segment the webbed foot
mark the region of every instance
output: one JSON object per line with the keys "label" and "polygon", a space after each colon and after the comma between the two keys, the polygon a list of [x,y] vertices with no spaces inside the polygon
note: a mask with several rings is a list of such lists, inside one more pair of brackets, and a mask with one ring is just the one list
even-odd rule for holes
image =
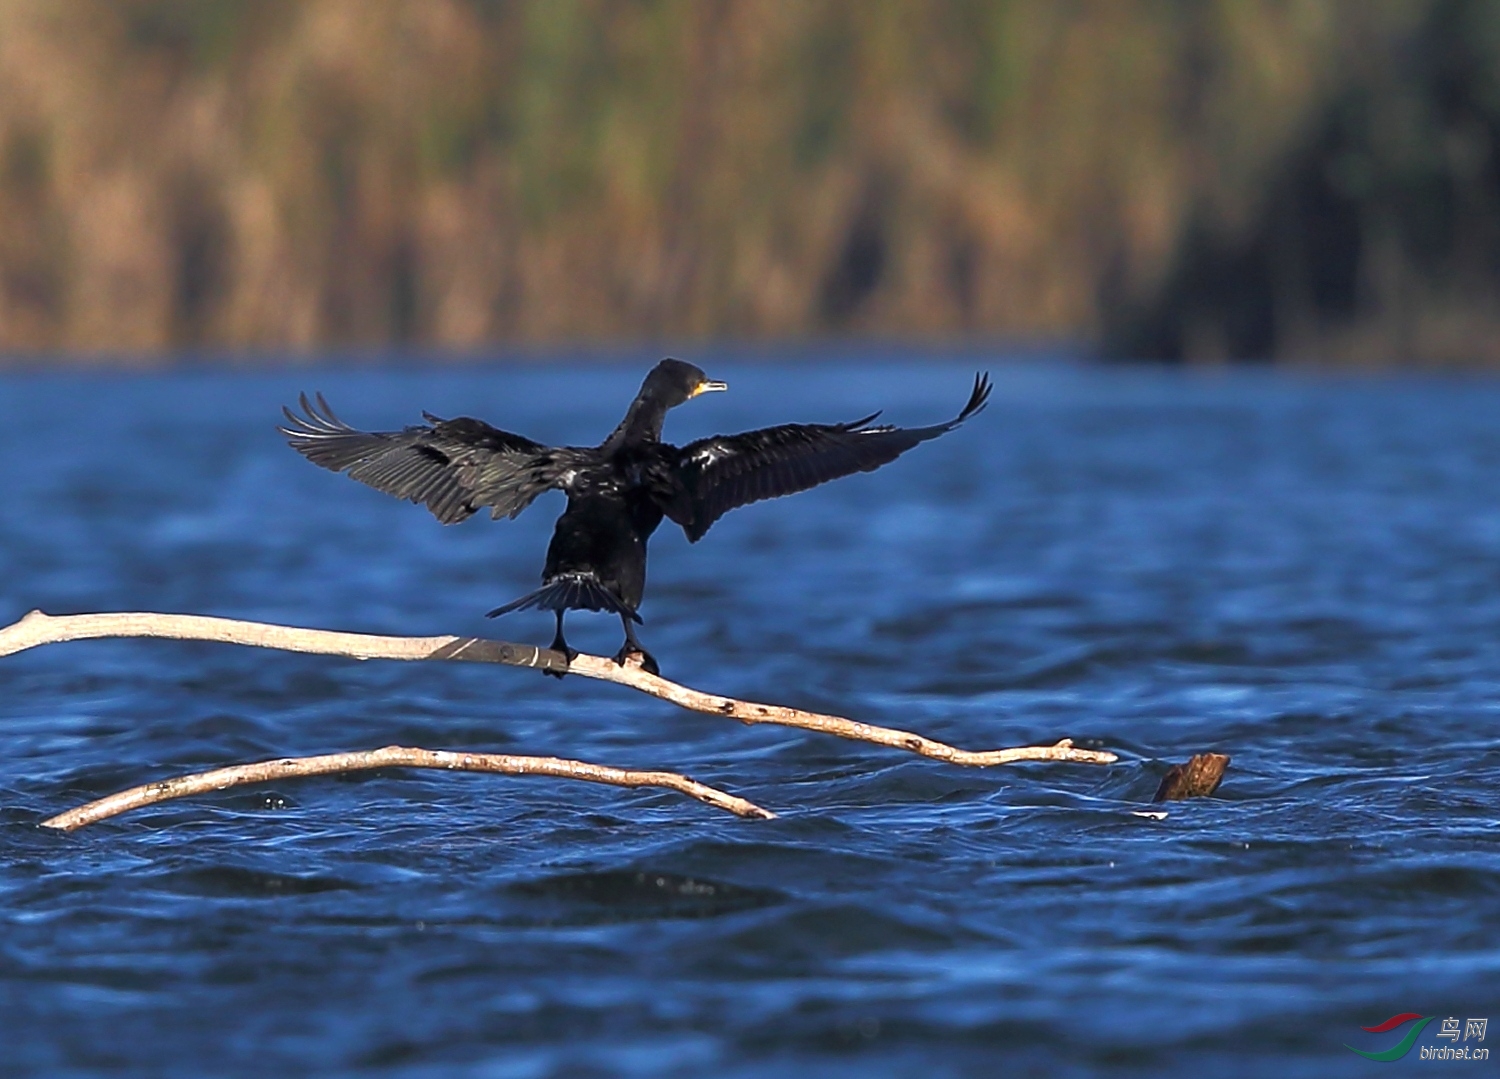
{"label": "webbed foot", "polygon": [[617,665],[626,666],[629,658],[633,656],[640,656],[640,668],[650,674],[660,676],[660,671],[657,662],[653,656],[638,645],[633,645],[627,641],[613,658]]}
{"label": "webbed foot", "polygon": [[640,668],[650,674],[660,676],[659,668],[655,658],[641,646],[634,630],[633,622],[641,622],[640,617],[632,610],[627,614],[622,612],[621,621],[625,639],[624,643],[614,659],[617,664],[623,667],[630,656],[637,654],[640,658]]}
{"label": "webbed foot", "polygon": [[[570,665],[580,655],[579,651],[570,647],[563,636],[561,628],[562,617],[559,612],[558,621],[558,631],[550,647],[554,651],[562,653]],[[566,672],[548,668],[544,668],[542,673],[562,680]]]}

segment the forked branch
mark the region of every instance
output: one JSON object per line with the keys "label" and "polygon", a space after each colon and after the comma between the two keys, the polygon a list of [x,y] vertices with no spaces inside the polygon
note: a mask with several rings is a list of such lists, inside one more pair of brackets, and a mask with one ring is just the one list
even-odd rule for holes
{"label": "forked branch", "polygon": [[279,759],[221,768],[141,785],[89,803],[44,820],[40,826],[68,832],[137,808],[178,798],[219,791],[233,787],[293,778],[389,767],[408,767],[568,778],[624,787],[660,787],[674,790],[742,817],[772,819],[776,815],[752,803],[673,772],[628,770],[561,758],[441,751],[388,745],[376,750]]}
{"label": "forked branch", "polygon": [[1118,760],[1114,753],[1075,748],[1069,738],[1052,745],[973,751],[962,749],[907,731],[792,708],[748,702],[694,690],[648,673],[634,665],[622,666],[601,656],[579,655],[570,663],[562,653],[533,646],[472,637],[395,637],[300,628],[206,616],[150,613],[107,613],[52,616],[36,610],[0,631],[0,657],[48,643],[112,637],[147,637],[212,641],[360,659],[435,660],[495,663],[563,672],[625,685],[690,710],[721,716],[749,724],[772,724],[805,729],[904,750],[953,764],[982,767],[1036,759],[1107,765]]}

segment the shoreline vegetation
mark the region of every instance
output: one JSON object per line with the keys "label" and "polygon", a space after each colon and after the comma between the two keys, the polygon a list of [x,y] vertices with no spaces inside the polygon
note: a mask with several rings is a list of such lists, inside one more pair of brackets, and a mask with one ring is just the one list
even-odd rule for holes
{"label": "shoreline vegetation", "polygon": [[388,349],[462,356],[627,341],[871,339],[1077,341],[1106,356],[1186,361],[1279,360],[1358,364],[1500,365],[1500,9],[1477,0],[1332,4],[1298,0],[1050,4],[978,0],[629,0],[0,0],[0,356],[31,366],[64,352],[124,366],[187,353],[226,358]]}

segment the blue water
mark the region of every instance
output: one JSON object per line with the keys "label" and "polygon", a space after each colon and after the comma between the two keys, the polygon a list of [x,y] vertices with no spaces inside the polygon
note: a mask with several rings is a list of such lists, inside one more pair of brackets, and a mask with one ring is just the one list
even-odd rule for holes
{"label": "blue water", "polygon": [[[1500,1018],[1500,382],[1009,366],[994,360],[994,404],[972,424],[878,472],[730,514],[696,547],[664,528],[653,544],[643,637],[669,676],[706,689],[906,727],[974,749],[1072,738],[1122,753],[1114,767],[1036,764],[970,771],[858,743],[684,712],[623,688],[499,667],[350,661],[197,643],[110,641],[54,645],[0,661],[0,1074],[504,1076],[1361,1075],[1422,1064],[1374,1065],[1343,1047],[1385,1049],[1401,1036],[1359,1031],[1396,1014]],[[306,464],[273,433],[280,403],[321,388],[350,422],[377,427],[466,412],[546,441],[593,443],[616,422],[645,365],[476,368],[0,378],[0,611],[183,610],[377,633],[484,634],[545,644],[551,619],[531,612],[488,623],[481,613],[533,587],[560,496],[547,496],[518,521],[441,527],[424,512]],[[391,744],[573,756],[624,766],[677,768],[776,810],[775,822],[743,821],[676,795],[542,779],[393,771],[248,788],[144,810],[65,835],[36,828],[42,817],[125,786],[220,764]],[[756,366],[704,351],[689,356],[733,387],[672,414],[669,438],[886,409],[894,422],[933,423],[958,409],[976,362]],[[1219,796],[1141,816],[1167,765],[1208,749],[1234,757]],[[607,655],[620,643],[613,618],[573,616],[572,643]]]}

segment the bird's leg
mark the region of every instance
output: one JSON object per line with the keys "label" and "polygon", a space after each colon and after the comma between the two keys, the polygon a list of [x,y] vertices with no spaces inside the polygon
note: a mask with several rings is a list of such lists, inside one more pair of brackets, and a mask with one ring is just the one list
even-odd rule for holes
{"label": "bird's leg", "polygon": [[[568,646],[563,633],[564,610],[557,610],[555,613],[557,626],[554,640],[551,645],[551,649],[562,653],[570,664],[580,653]],[[561,679],[565,672],[548,669],[544,669],[543,673]]]}
{"label": "bird's leg", "polygon": [[630,655],[635,654],[641,656],[641,668],[650,674],[659,675],[659,667],[654,657],[642,647],[635,634],[631,618],[627,615],[620,614],[625,635],[625,642],[614,658],[616,663],[622,666]]}

